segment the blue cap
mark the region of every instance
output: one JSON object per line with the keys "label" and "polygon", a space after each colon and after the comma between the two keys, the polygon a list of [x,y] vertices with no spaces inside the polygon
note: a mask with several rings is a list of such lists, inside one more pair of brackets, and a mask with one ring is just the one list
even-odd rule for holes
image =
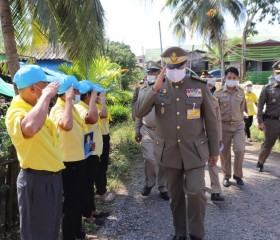
{"label": "blue cap", "polygon": [[58,94],[63,94],[73,85],[75,89],[80,91],[80,86],[79,82],[75,76],[71,75],[67,75],[66,77],[62,78],[59,80],[60,86],[58,90]]}
{"label": "blue cap", "polygon": [[84,80],[79,83],[80,85],[80,90],[79,90],[81,94],[85,94],[91,91],[92,91],[93,87],[92,81],[91,83],[89,80]]}
{"label": "blue cap", "polygon": [[105,91],[106,92],[110,90],[110,88],[106,88],[100,87],[102,86],[98,84],[94,84],[94,86],[93,90],[97,90],[95,91],[100,92]]}
{"label": "blue cap", "polygon": [[38,82],[51,82],[54,80],[50,78],[49,78],[39,66],[35,65],[27,65],[25,66],[24,66],[17,71],[14,77],[13,82],[17,85],[18,89],[22,89],[28,87],[37,83]]}

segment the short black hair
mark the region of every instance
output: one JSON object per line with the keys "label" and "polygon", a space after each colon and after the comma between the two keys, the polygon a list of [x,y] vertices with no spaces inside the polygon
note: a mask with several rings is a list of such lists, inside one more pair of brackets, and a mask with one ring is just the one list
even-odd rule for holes
{"label": "short black hair", "polygon": [[88,94],[89,93],[84,93],[86,94],[81,94],[81,95],[80,97],[83,102],[85,99]]}
{"label": "short black hair", "polygon": [[237,68],[235,67],[230,67],[225,70],[225,75],[226,77],[229,72],[233,73],[237,76],[239,76],[239,72]]}

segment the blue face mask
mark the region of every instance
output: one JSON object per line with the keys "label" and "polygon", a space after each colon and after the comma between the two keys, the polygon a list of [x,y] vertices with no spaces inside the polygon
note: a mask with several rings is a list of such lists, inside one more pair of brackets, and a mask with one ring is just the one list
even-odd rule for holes
{"label": "blue face mask", "polygon": [[246,87],[247,92],[251,92],[252,91],[252,87]]}
{"label": "blue face mask", "polygon": [[72,101],[73,106],[74,105],[80,102],[80,95],[75,95],[75,99],[73,100]]}

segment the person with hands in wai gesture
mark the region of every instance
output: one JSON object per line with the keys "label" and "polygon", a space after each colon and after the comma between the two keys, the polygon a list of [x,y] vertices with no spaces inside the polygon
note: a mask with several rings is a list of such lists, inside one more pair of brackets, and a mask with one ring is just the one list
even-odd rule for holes
{"label": "person with hands in wai gesture", "polygon": [[50,117],[55,124],[59,135],[59,143],[63,158],[63,162],[67,168],[62,171],[62,175],[64,198],[62,216],[62,239],[68,240],[78,238],[84,238],[86,233],[82,231],[82,219],[83,203],[82,205],[83,187],[85,172],[84,139],[84,134],[88,132],[88,128],[84,120],[80,116],[75,106],[80,100],[80,92],[82,89],[76,77],[70,75],[60,79],[60,86],[58,90],[58,96],[57,101],[50,113]]}
{"label": "person with hands in wai gesture", "polygon": [[97,225],[104,225],[104,217],[108,217],[110,213],[97,210],[95,203],[94,185],[96,181],[98,172],[99,171],[98,167],[100,162],[100,157],[102,153],[103,147],[103,140],[99,122],[99,116],[97,106],[96,104],[98,91],[96,90],[95,86],[90,80],[84,80],[79,83],[82,88],[80,91],[81,95],[81,101],[75,105],[81,117],[87,125],[90,132],[93,131],[94,135],[94,139],[93,139],[95,146],[94,152],[86,158],[85,163],[86,165],[84,181],[83,206],[83,215],[87,220],[88,222],[93,223]]}
{"label": "person with hands in wai gesture", "polygon": [[[164,169],[170,201],[170,205],[172,213],[175,232],[173,239],[187,239],[187,234],[189,234],[191,239],[203,239],[205,235],[204,220],[206,205],[204,173],[204,167],[207,161],[214,165],[219,155],[219,146],[218,129],[214,112],[212,96],[204,80],[193,76],[186,75],[187,52],[181,48],[177,47],[168,48],[161,56],[166,65],[157,77],[155,83],[151,86],[147,86],[140,91],[136,105],[135,117],[141,118],[147,115],[154,106],[155,110],[155,119],[156,131],[154,151],[154,155],[156,160]],[[186,205],[186,194],[188,200]]]}

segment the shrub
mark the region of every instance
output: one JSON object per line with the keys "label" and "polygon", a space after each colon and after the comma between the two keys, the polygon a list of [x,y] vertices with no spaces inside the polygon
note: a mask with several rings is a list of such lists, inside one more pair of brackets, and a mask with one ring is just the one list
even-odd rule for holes
{"label": "shrub", "polygon": [[121,105],[112,105],[110,106],[109,107],[109,111],[112,117],[112,122],[113,124],[118,123],[124,122],[130,118],[131,112],[130,107],[125,106]]}

